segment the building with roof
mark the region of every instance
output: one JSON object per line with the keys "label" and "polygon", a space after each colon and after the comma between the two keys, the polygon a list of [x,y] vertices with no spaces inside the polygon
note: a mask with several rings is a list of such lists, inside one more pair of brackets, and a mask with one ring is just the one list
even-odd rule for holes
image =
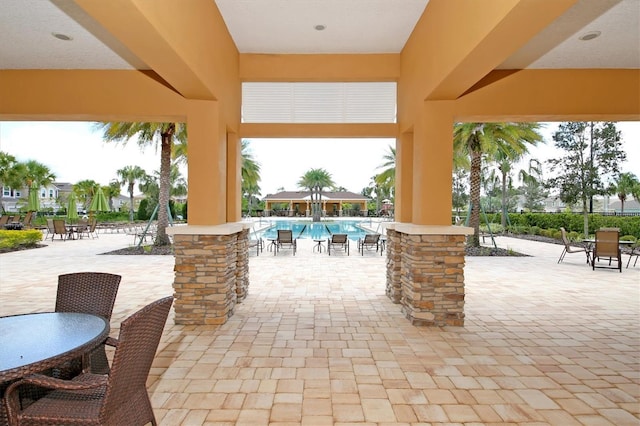
{"label": "building with roof", "polygon": [[[281,216],[298,217],[302,216],[307,217],[311,216],[312,203],[310,191],[282,191],[275,194],[269,194],[264,199],[265,204],[264,215],[266,216],[277,215]],[[343,216],[343,214],[351,216],[367,216],[367,203],[370,199],[363,195],[347,191],[329,191],[321,193],[321,201],[322,215],[332,217]]]}

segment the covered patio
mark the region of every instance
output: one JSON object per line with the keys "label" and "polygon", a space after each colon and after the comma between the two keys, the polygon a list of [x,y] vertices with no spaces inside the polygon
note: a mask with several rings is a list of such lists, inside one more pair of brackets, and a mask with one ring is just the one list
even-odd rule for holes
{"label": "covered patio", "polygon": [[[376,255],[343,257],[314,253],[311,240],[301,240],[297,256],[254,256],[249,257],[250,292],[226,324],[219,326],[177,326],[170,316],[147,384],[155,413],[161,425],[295,425],[449,423],[587,425],[638,425],[639,408],[640,332],[638,328],[640,267],[625,269],[621,275],[615,271],[593,271],[578,257],[556,264],[561,246],[500,237],[496,238],[499,246],[533,255],[529,257],[468,257],[466,265],[466,319],[464,327],[416,327],[409,324],[396,305],[387,298],[384,286],[385,258]],[[4,254],[0,258],[0,315],[53,310],[57,274],[87,270],[116,273],[123,275],[113,314],[111,335],[117,335],[119,323],[136,310],[158,298],[172,294],[173,257],[96,255],[131,243],[124,234],[106,234],[95,240],[86,239],[72,245],[56,241],[44,248]]]}

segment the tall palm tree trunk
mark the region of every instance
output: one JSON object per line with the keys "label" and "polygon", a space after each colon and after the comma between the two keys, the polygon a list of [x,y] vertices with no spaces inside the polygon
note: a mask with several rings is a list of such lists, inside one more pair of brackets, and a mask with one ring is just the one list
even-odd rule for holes
{"label": "tall palm tree trunk", "polygon": [[479,227],[480,221],[480,198],[481,176],[481,152],[473,150],[471,154],[470,183],[470,190],[471,208],[469,224],[474,230],[473,235],[469,236],[469,245],[475,247],[480,247],[480,231]]}
{"label": "tall palm tree trunk", "polygon": [[171,243],[166,231],[168,224],[168,206],[170,191],[170,170],[171,162],[172,140],[175,129],[173,122],[166,131],[161,134],[161,158],[160,179],[159,196],[158,217],[157,234],[155,242],[156,246],[168,245]]}
{"label": "tall palm tree trunk", "polygon": [[130,182],[128,187],[128,191],[130,196],[130,206],[129,217],[129,221],[132,222],[134,221],[134,182]]}
{"label": "tall palm tree trunk", "polygon": [[506,230],[507,220],[506,222],[507,216],[507,185],[506,178],[507,180],[507,175],[506,171],[501,171],[502,175],[502,183],[501,187],[502,193],[502,204],[501,225],[503,230]]}

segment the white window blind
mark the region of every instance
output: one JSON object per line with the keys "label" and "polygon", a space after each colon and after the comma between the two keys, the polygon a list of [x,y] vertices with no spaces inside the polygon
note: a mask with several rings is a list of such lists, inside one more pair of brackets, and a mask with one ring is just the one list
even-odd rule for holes
{"label": "white window blind", "polygon": [[242,84],[242,121],[246,123],[396,123],[396,82],[338,83],[293,83],[248,82]]}

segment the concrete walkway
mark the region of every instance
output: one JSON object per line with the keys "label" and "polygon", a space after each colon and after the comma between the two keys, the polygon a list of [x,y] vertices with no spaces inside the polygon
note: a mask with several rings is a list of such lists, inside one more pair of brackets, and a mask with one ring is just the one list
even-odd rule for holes
{"label": "concrete walkway", "polygon": [[[311,240],[301,240],[295,258],[290,252],[251,254],[249,295],[225,326],[175,326],[171,314],[148,382],[156,417],[161,425],[416,425],[421,424],[640,425],[640,268],[591,271],[581,254],[568,255],[563,264],[557,264],[562,246],[498,237],[498,245],[532,255],[528,257],[467,257],[465,327],[453,328],[412,327],[385,294],[385,257],[373,252],[360,256],[353,242],[350,256],[313,252]],[[48,242],[46,248],[0,255],[0,316],[54,309],[57,274],[92,270],[123,275],[112,319],[112,336],[117,336],[119,322],[152,300],[172,294],[173,257],[97,255],[132,244],[131,237],[120,234],[100,234],[100,239]]]}

